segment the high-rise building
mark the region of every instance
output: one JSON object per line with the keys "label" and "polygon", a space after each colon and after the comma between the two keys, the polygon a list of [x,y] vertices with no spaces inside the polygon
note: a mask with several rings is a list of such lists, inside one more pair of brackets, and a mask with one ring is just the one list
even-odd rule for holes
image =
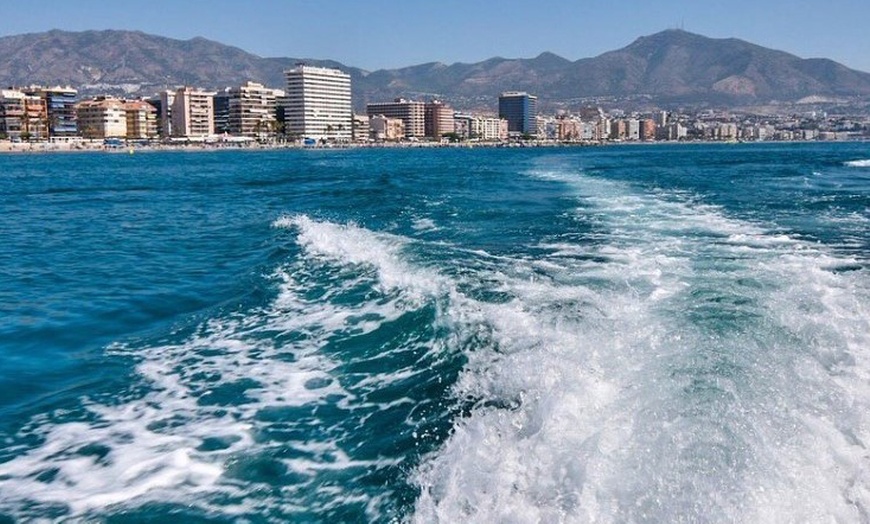
{"label": "high-rise building", "polygon": [[516,136],[525,135],[534,136],[537,132],[537,97],[524,92],[504,92],[499,98],[499,117],[507,120],[508,124],[509,134]]}
{"label": "high-rise building", "polygon": [[283,100],[285,134],[320,140],[351,141],[352,133],[352,117],[351,78],[348,74],[336,69],[300,65],[285,72],[287,83],[286,98]]}
{"label": "high-rise building", "polygon": [[165,90],[159,92],[153,96],[144,100],[154,107],[156,111],[157,129],[159,136],[165,139],[172,136],[172,107],[175,97],[175,92],[170,90]]}
{"label": "high-rise building", "polygon": [[230,130],[229,124],[230,106],[230,100],[229,87],[216,93],[213,99],[214,131],[217,135],[229,134]]}
{"label": "high-rise building", "polygon": [[267,88],[261,84],[250,81],[239,87],[232,87],[227,89],[228,101],[228,116],[227,127],[230,134],[241,136],[255,137],[268,133],[274,132],[276,128],[276,95],[275,90]]}
{"label": "high-rise building", "polygon": [[644,119],[640,121],[640,140],[653,140],[656,138],[657,126],[653,119]]}
{"label": "high-rise building", "polygon": [[172,136],[192,138],[204,138],[214,135],[213,98],[215,93],[187,87],[177,89],[171,107],[171,116]]}
{"label": "high-rise building", "polygon": [[404,122],[405,130],[405,138],[422,138],[426,135],[425,130],[425,103],[398,98],[392,102],[367,104],[367,114],[369,118],[380,115],[389,118],[396,118],[400,119]]}
{"label": "high-rise building", "polygon": [[635,141],[640,140],[640,121],[635,118],[630,118],[626,120],[626,137],[628,140]]}
{"label": "high-rise building", "polygon": [[425,136],[439,141],[443,135],[455,133],[454,111],[451,107],[439,101],[433,101],[426,104],[424,108],[424,116]]}
{"label": "high-rise building", "polygon": [[38,97],[43,100],[46,108],[47,126],[47,133],[49,137],[72,137],[78,134],[76,115],[77,91],[70,87],[55,86],[55,87],[31,86],[22,90],[24,93],[31,96]]}

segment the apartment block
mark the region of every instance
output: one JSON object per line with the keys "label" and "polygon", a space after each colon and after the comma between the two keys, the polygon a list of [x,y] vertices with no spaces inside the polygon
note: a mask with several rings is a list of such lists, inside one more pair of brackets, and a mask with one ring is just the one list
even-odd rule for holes
{"label": "apartment block", "polygon": [[364,142],[370,140],[370,126],[369,119],[366,115],[360,114],[354,114],[352,121],[352,140],[356,142]]}
{"label": "apartment block", "polygon": [[558,124],[558,134],[557,138],[562,141],[580,141],[583,133],[583,126],[581,120],[574,118],[560,118],[557,120]]}
{"label": "apartment block", "polygon": [[23,119],[25,111],[24,93],[20,91],[11,90],[0,90],[0,138],[21,139]]}
{"label": "apartment block", "polygon": [[426,137],[436,140],[440,140],[445,135],[455,133],[454,111],[451,107],[439,101],[433,101],[425,104],[424,109],[424,133]]}
{"label": "apartment block", "polygon": [[77,90],[70,87],[55,86],[55,87],[30,86],[22,90],[25,94],[42,100],[46,110],[47,126],[46,132],[49,137],[72,137],[78,134],[76,119]]}
{"label": "apartment block", "polygon": [[380,115],[375,115],[369,119],[370,134],[370,138],[376,141],[397,141],[401,140],[405,137],[406,133],[404,122],[401,118],[391,118]]}
{"label": "apartment block", "polygon": [[400,119],[404,122],[405,130],[405,138],[413,138],[417,139],[425,137],[425,103],[418,102],[399,98],[391,102],[367,104],[367,115],[370,117],[381,115],[388,118],[396,118]]}
{"label": "apartment block", "polygon": [[282,100],[285,133],[292,135],[319,140],[349,141],[352,136],[352,104],[350,75],[337,69],[300,65],[285,72],[287,83],[286,97]]}
{"label": "apartment block", "polygon": [[273,132],[277,129],[276,106],[276,94],[275,90],[267,88],[261,84],[250,81],[239,87],[231,87],[226,90],[227,114],[226,130],[232,135],[254,137]]}
{"label": "apartment block", "polygon": [[507,140],[509,136],[509,123],[506,119],[493,117],[475,117],[471,122],[471,130],[472,136],[485,141]]}
{"label": "apartment block", "polygon": [[170,90],[164,90],[145,100],[156,109],[158,135],[164,139],[172,136],[172,108],[175,98],[175,92]]}
{"label": "apartment block", "polygon": [[177,137],[196,138],[200,139],[214,135],[213,97],[215,93],[189,87],[183,87],[175,91],[173,101],[171,105],[171,135]]}
{"label": "apartment block", "polygon": [[627,137],[627,124],[626,120],[618,119],[620,120],[613,120],[611,121],[609,138],[616,140],[625,140]]}
{"label": "apartment block", "polygon": [[127,134],[127,119],[124,101],[108,96],[102,96],[96,98],[79,102],[76,106],[77,119],[79,131],[83,137],[92,139],[99,138],[125,138]]}
{"label": "apartment block", "polygon": [[157,110],[149,103],[143,100],[134,100],[124,102],[124,109],[126,113],[126,138],[131,139],[152,139],[158,135],[157,120]]}
{"label": "apartment block", "polygon": [[628,140],[635,141],[640,140],[640,121],[634,118],[626,119],[626,137]]}
{"label": "apartment block", "polygon": [[652,119],[644,119],[640,121],[640,139],[647,141],[653,140],[656,138],[657,128],[656,122]]}

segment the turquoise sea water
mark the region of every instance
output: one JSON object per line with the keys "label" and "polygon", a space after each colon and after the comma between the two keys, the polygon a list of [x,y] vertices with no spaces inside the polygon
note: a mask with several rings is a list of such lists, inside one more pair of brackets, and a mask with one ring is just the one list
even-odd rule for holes
{"label": "turquoise sea water", "polygon": [[23,155],[0,157],[0,521],[137,522],[854,522],[870,520],[870,148],[867,144],[653,146],[555,149],[438,149]]}

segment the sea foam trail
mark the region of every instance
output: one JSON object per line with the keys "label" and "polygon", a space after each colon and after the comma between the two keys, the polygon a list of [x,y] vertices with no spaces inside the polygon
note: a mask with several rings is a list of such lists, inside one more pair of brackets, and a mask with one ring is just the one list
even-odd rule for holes
{"label": "sea foam trail", "polygon": [[[36,417],[20,432],[19,439],[40,442],[0,465],[0,510],[26,520],[48,507],[60,517],[89,519],[149,503],[171,504],[226,515],[269,515],[278,520],[322,516],[345,504],[376,520],[381,515],[390,493],[369,493],[358,478],[396,466],[402,459],[386,450],[365,456],[346,450],[349,427],[364,428],[367,420],[392,412],[409,413],[420,405],[402,385],[435,361],[424,355],[440,348],[423,340],[422,356],[415,345],[386,340],[383,350],[394,356],[405,351],[416,355],[405,367],[375,370],[360,380],[342,380],[332,355],[324,348],[366,337],[415,310],[431,293],[439,293],[444,280],[424,271],[406,266],[399,255],[403,240],[352,226],[316,222],[304,216],[275,221],[275,228],[293,228],[304,255],[277,269],[271,277],[278,292],[266,307],[215,316],[179,342],[142,347],[116,346],[108,350],[118,358],[135,360],[136,385],[112,399],[83,399],[75,417],[59,412]],[[258,470],[279,472],[293,481],[258,490]],[[321,490],[322,482],[334,483],[339,474],[347,477],[336,489]],[[320,411],[342,413],[337,422],[316,414]],[[364,357],[350,358],[342,364],[366,364]],[[379,288],[383,293],[358,291]]]}
{"label": "sea foam trail", "polygon": [[850,167],[870,167],[870,159],[863,159],[861,160],[847,161],[843,164]]}
{"label": "sea foam trail", "polygon": [[537,177],[571,185],[582,205],[576,213],[596,225],[606,243],[551,244],[552,255],[543,261],[517,260],[502,286],[515,300],[492,307],[487,319],[499,350],[472,355],[455,394],[488,399],[456,424],[454,435],[420,467],[416,480],[422,491],[416,510],[416,521],[590,522],[661,521],[858,521],[869,518],[870,476],[866,466],[870,393],[868,389],[870,296],[864,272],[840,273],[826,269],[844,261],[818,247],[766,231],[760,226],[725,217],[718,208],[696,202],[687,195],[637,192],[629,186],[571,173],[536,173]]}

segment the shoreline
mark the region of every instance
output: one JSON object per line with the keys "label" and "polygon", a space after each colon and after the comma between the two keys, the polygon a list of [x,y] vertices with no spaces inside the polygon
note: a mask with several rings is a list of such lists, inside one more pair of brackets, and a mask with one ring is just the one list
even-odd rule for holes
{"label": "shoreline", "polygon": [[646,141],[566,142],[551,141],[531,142],[501,142],[451,143],[445,144],[424,142],[402,143],[350,143],[309,146],[298,144],[248,144],[244,145],[220,143],[162,144],[133,144],[121,146],[108,146],[101,142],[61,142],[57,143],[39,142],[28,143],[20,142],[0,141],[0,155],[67,154],[88,153],[126,154],[168,152],[264,151],[295,150],[337,150],[360,149],[435,149],[439,148],[460,149],[487,148],[492,149],[555,148],[578,148],[620,146],[678,145],[740,145],[763,144],[801,144],[868,143],[869,139],[852,139],[848,140],[736,141],[693,140],[689,141]]}

